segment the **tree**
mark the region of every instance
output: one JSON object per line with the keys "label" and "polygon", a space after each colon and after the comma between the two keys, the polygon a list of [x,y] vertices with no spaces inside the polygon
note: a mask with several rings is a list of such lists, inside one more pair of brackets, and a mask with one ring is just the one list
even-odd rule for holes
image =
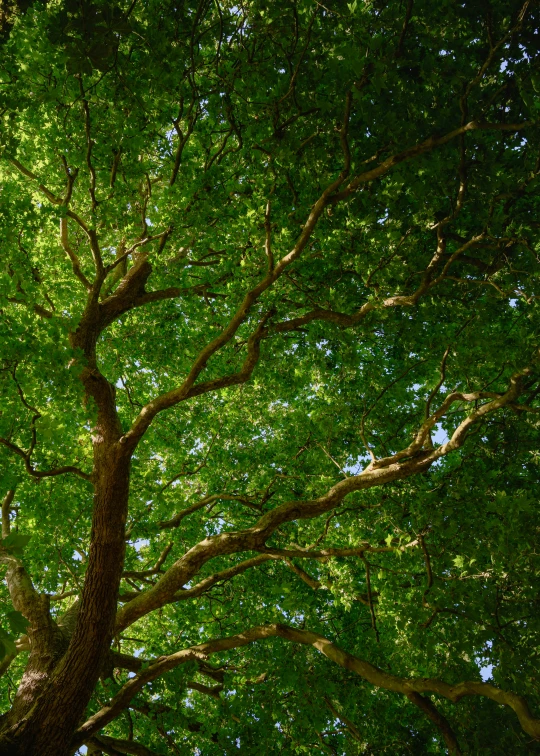
{"label": "tree", "polygon": [[20,10],[3,38],[0,69],[2,126],[0,235],[2,244],[0,415],[3,605],[0,754],[73,755],[83,744],[93,754],[363,753],[538,753],[539,709],[538,423],[540,387],[538,356],[539,11],[537,2],[312,2],[150,0],[122,5],[90,0],[61,0]]}

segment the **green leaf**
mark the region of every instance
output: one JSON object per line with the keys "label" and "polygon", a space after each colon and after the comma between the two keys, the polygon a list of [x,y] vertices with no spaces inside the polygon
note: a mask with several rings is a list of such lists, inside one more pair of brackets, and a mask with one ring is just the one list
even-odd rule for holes
{"label": "green leaf", "polygon": [[17,556],[22,556],[25,549],[33,536],[17,533],[10,533],[6,538],[2,539],[1,544],[3,548]]}

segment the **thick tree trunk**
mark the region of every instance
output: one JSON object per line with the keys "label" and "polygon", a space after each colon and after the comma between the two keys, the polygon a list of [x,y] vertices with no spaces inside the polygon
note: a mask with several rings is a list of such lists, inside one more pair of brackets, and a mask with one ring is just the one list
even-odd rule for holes
{"label": "thick tree trunk", "polygon": [[34,754],[41,756],[64,756],[70,753],[69,744],[89,701],[112,638],[118,590],[123,566],[125,549],[125,525],[128,505],[130,460],[117,440],[119,428],[115,428],[117,439],[112,443],[97,432],[95,438],[95,489],[91,544],[85,581],[76,625],[67,650],[51,669],[51,659],[36,654],[24,675],[15,704],[3,723],[0,739],[0,756],[20,756]]}
{"label": "thick tree trunk", "polygon": [[[78,327],[70,336],[71,346],[85,354],[80,376],[85,389],[86,401],[92,401],[97,408],[97,418],[93,431],[94,463],[93,473],[94,495],[92,526],[88,564],[76,623],[66,651],[55,641],[63,636],[46,611],[44,624],[50,626],[49,636],[39,648],[33,644],[30,662],[21,682],[14,706],[0,722],[0,756],[25,756],[32,753],[41,756],[66,756],[71,752],[70,743],[91,697],[110,646],[114,630],[118,591],[125,557],[125,526],[128,508],[130,463],[132,448],[120,443],[123,433],[116,409],[115,389],[99,371],[96,356],[96,342],[105,325],[131,306],[134,298],[142,293],[151,269],[143,253],[127,275],[114,296],[109,298],[109,310],[105,311],[99,303],[99,295],[104,279],[101,263]],[[95,233],[91,231],[93,243],[97,244]]]}

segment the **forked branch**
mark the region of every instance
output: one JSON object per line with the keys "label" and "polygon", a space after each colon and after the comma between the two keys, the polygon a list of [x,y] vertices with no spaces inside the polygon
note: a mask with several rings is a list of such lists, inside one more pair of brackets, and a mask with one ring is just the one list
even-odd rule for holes
{"label": "forked branch", "polygon": [[[208,537],[191,548],[169,568],[153,587],[135,597],[117,613],[117,631],[121,631],[136,620],[170,601],[182,587],[196,575],[204,564],[215,557],[246,551],[266,551],[266,542],[282,524],[297,520],[315,518],[338,507],[345,497],[355,491],[364,490],[390,482],[407,478],[427,470],[432,463],[463,445],[473,424],[485,416],[502,408],[513,406],[525,388],[525,380],[532,372],[532,368],[527,368],[511,376],[509,389],[502,395],[494,392],[456,393],[450,394],[438,410],[425,421],[409,446],[390,457],[373,461],[358,475],[350,476],[339,482],[317,499],[300,501],[294,500],[282,504],[261,516],[254,526],[243,531],[223,533]],[[425,449],[425,442],[432,427],[449,409],[457,401],[474,402],[485,398],[491,399],[476,409],[457,426],[450,440],[437,448]],[[296,556],[289,552],[286,556]]]}
{"label": "forked branch", "polygon": [[77,475],[87,481],[92,482],[92,475],[84,472],[75,466],[68,465],[50,469],[44,471],[35,469],[32,465],[30,455],[18,446],[5,438],[0,438],[0,443],[18,456],[23,459],[26,471],[28,474],[37,479],[56,476],[69,473]]}
{"label": "forked branch", "polygon": [[[148,683],[169,671],[192,660],[207,659],[209,655],[241,647],[257,641],[278,637],[291,642],[310,646],[341,667],[355,673],[376,687],[409,696],[413,694],[434,693],[456,703],[466,696],[482,696],[512,709],[516,714],[523,730],[536,740],[540,740],[540,719],[533,716],[524,697],[504,690],[488,683],[472,681],[449,684],[439,679],[399,677],[389,673],[356,656],[350,654],[319,634],[279,624],[270,624],[252,628],[238,635],[206,642],[158,659],[126,683],[107,705],[90,717],[77,731],[72,747],[77,747],[89,737],[114,719],[125,709],[136,694]],[[445,726],[439,714],[439,727]]]}

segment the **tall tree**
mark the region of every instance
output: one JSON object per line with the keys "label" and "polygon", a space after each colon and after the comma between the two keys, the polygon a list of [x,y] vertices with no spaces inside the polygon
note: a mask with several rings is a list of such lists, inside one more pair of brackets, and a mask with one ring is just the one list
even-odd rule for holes
{"label": "tall tree", "polygon": [[366,2],[186,0],[137,0],[125,5],[95,0],[56,0],[14,15],[0,53],[1,145],[0,460],[3,586],[0,754],[62,756],[85,746],[93,754],[213,754],[530,753],[540,740],[538,507],[539,319],[539,6],[531,0]]}

